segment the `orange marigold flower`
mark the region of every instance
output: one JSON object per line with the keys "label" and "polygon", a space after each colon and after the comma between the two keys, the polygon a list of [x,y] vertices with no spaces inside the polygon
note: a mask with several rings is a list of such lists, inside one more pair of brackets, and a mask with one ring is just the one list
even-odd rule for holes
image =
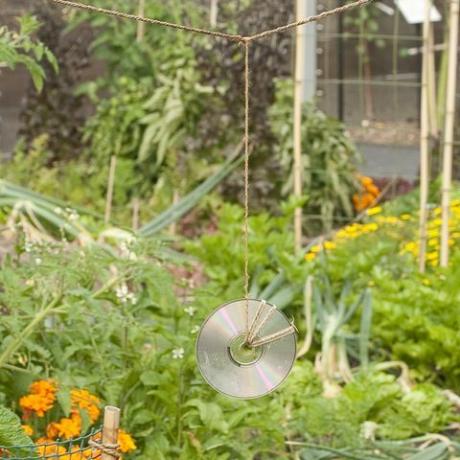
{"label": "orange marigold flower", "polygon": [[55,382],[52,380],[40,380],[31,384],[29,388],[29,392],[32,394],[48,395],[52,395],[54,396],[57,390],[57,386]]}
{"label": "orange marigold flower", "polygon": [[48,438],[51,439],[56,439],[59,435],[59,428],[57,423],[56,422],[52,422],[47,426],[46,433]]}
{"label": "orange marigold flower", "polygon": [[86,410],[89,416],[92,423],[96,422],[99,417],[101,412],[99,407],[100,403],[100,399],[86,390],[74,389],[71,392],[71,396],[72,406],[77,409],[82,409]]}
{"label": "orange marigold flower", "polygon": [[49,432],[47,431],[48,436],[52,435],[53,438],[59,438],[70,439],[79,436],[81,432],[82,424],[81,417],[77,414],[72,414],[70,418],[61,418],[58,422],[54,422],[48,426]]}
{"label": "orange marigold flower", "polygon": [[31,413],[35,413],[39,417],[43,417],[47,411],[48,411],[53,407],[56,397],[57,385],[51,380],[40,380],[30,384],[29,391],[30,394],[22,397],[19,402],[21,409],[26,413],[23,415],[27,418]]}
{"label": "orange marigold flower", "polygon": [[131,437],[132,436],[123,430],[119,430],[118,441],[120,450],[122,453],[126,453],[132,451],[136,449],[136,445],[134,439]]}
{"label": "orange marigold flower", "polygon": [[48,399],[40,395],[30,394],[32,395],[27,395],[20,398],[19,404],[21,408],[25,413],[26,418],[31,413],[35,413],[39,417],[44,417],[45,413],[50,410],[53,406],[54,400]]}
{"label": "orange marigold flower", "polygon": [[34,430],[33,429],[30,425],[25,424],[21,426],[23,430],[27,436],[32,436],[34,434]]}
{"label": "orange marigold flower", "polygon": [[57,458],[64,459],[67,452],[65,447],[58,445],[52,444],[52,440],[47,442],[44,442],[39,445],[37,449],[40,458]]}

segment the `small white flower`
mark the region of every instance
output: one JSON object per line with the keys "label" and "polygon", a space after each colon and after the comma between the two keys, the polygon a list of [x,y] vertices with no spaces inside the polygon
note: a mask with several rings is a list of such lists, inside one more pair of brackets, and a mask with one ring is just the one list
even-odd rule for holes
{"label": "small white flower", "polygon": [[201,328],[197,325],[196,325],[192,327],[191,332],[192,334],[196,334],[200,329]]}
{"label": "small white flower", "polygon": [[361,426],[361,435],[364,439],[369,440],[375,440],[376,433],[378,428],[379,427],[377,423],[370,421],[365,421]]}
{"label": "small white flower", "polygon": [[190,306],[190,307],[185,308],[184,310],[188,315],[192,317],[195,314],[196,310],[195,308]]}
{"label": "small white flower", "polygon": [[172,358],[175,359],[183,359],[184,355],[184,350],[181,346],[181,348],[177,348],[172,350]]}
{"label": "small white flower", "polygon": [[121,257],[126,258],[129,260],[137,260],[137,256],[135,252],[130,250],[128,244],[131,241],[127,241],[129,242],[122,241],[119,246],[120,251],[121,253]]}
{"label": "small white flower", "polygon": [[62,209],[60,207],[56,207],[55,209],[54,207],[54,213],[60,215],[62,213]]}
{"label": "small white flower", "polygon": [[122,284],[116,288],[116,295],[119,300],[124,304],[131,302],[131,304],[135,304],[137,302],[137,298],[134,293],[130,292],[129,293],[128,286],[124,283]]}
{"label": "small white flower", "polygon": [[36,258],[35,261],[36,265],[41,265],[42,261],[42,259],[40,258]]}

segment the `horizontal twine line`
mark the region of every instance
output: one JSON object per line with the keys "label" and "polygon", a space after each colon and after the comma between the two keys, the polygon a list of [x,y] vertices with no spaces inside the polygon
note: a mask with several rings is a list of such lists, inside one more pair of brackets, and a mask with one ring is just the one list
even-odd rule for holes
{"label": "horizontal twine line", "polygon": [[375,0],[359,0],[345,5],[310,17],[272,29],[268,30],[249,36],[245,36],[198,28],[142,16],[133,14],[126,13],[116,10],[98,7],[79,2],[75,2],[68,0],[48,0],[55,3],[70,7],[112,16],[161,26],[209,36],[217,38],[221,38],[236,42],[245,43],[256,40],[287,31],[312,22],[318,21],[331,16],[340,14],[352,9],[369,4]]}

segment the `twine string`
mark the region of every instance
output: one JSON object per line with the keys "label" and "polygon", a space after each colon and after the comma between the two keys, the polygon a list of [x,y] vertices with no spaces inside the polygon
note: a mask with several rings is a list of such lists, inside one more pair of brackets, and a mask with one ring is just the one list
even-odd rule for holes
{"label": "twine string", "polygon": [[251,344],[252,341],[257,332],[256,327],[259,322],[266,305],[266,301],[262,300],[259,305],[255,315],[249,328],[246,340],[247,344]]}
{"label": "twine string", "polygon": [[293,29],[303,25],[324,19],[328,17],[344,13],[349,10],[369,4],[375,0],[357,0],[351,3],[279,27],[261,32],[247,37],[236,34],[227,33],[178,24],[139,15],[130,14],[116,10],[98,7],[68,0],[49,0],[55,3],[69,7],[136,21],[194,33],[241,43],[244,48],[244,212],[243,235],[244,257],[244,281],[245,307],[247,342],[252,346],[259,346],[279,339],[296,331],[292,326],[269,336],[253,341],[257,333],[270,317],[275,309],[269,310],[267,314],[258,324],[254,321],[252,325],[249,324],[249,284],[250,280],[249,273],[249,185],[250,135],[250,74],[249,59],[250,43],[257,40]]}
{"label": "twine string", "polygon": [[250,283],[249,274],[249,141],[249,132],[250,128],[249,124],[250,112],[250,92],[249,88],[250,84],[249,51],[249,40],[243,40],[244,50],[244,213],[243,234],[244,256],[244,287],[245,299],[246,329],[248,336],[249,334],[249,281]]}
{"label": "twine string", "polygon": [[237,34],[232,34],[189,26],[137,15],[126,13],[116,10],[98,7],[83,3],[66,0],[48,0],[55,3],[70,7],[131,20],[138,21],[161,26],[209,36],[216,38],[221,38],[238,42],[254,41],[272,35],[284,32],[312,22],[315,22],[331,16],[341,14],[355,8],[365,6],[376,0],[357,0],[351,3],[329,10],[323,12],[273,29],[268,30],[245,37]]}
{"label": "twine string", "polygon": [[235,34],[231,34],[188,26],[138,15],[123,12],[111,9],[98,7],[79,2],[75,2],[68,0],[49,0],[55,3],[74,8],[112,16],[165,27],[189,32],[199,34],[206,35],[217,38],[223,38],[232,41],[240,42],[244,39],[242,36]]}
{"label": "twine string", "polygon": [[375,0],[357,0],[357,1],[350,3],[340,7],[325,11],[322,13],[305,18],[292,23],[258,33],[257,33],[247,38],[252,41],[267,37],[272,35],[281,33],[298,27],[306,24],[314,22],[319,21],[328,17],[336,15],[345,13],[349,10],[367,5]]}
{"label": "twine string", "polygon": [[253,347],[257,347],[268,344],[281,339],[297,332],[293,325],[291,325],[286,328],[269,335],[263,337],[259,339],[252,342],[251,346]]}
{"label": "twine string", "polygon": [[94,448],[106,454],[116,458],[121,458],[121,456],[119,450],[119,444],[100,443],[100,442],[90,439],[88,442],[89,445]]}

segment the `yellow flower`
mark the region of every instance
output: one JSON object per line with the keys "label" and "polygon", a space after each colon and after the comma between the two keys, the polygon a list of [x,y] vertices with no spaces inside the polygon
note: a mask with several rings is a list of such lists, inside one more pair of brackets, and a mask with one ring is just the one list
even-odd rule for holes
{"label": "yellow flower", "polygon": [[25,424],[23,425],[22,426],[23,430],[27,436],[32,436],[34,434],[34,430],[33,429],[30,425]]}
{"label": "yellow flower", "polygon": [[425,278],[422,281],[422,282],[425,286],[429,286],[431,285],[431,281],[429,279]]}
{"label": "yellow flower", "polygon": [[314,253],[318,253],[320,252],[322,248],[321,245],[316,245],[310,248],[310,252]]}
{"label": "yellow flower", "polygon": [[348,235],[345,229],[343,229],[339,230],[336,234],[336,238],[339,239],[343,239],[347,237]]}
{"label": "yellow flower", "polygon": [[391,224],[395,224],[399,222],[398,218],[394,216],[387,216],[387,217],[385,221],[386,223]]}
{"label": "yellow flower", "polygon": [[367,210],[367,215],[370,216],[376,215],[381,213],[382,212],[382,208],[380,206],[376,206]]}
{"label": "yellow flower", "polygon": [[122,453],[126,453],[132,451],[136,449],[136,445],[134,439],[131,437],[132,436],[123,430],[119,430],[118,439],[119,447],[120,445],[120,450]]}
{"label": "yellow flower", "polygon": [[442,219],[438,218],[434,219],[430,222],[430,226],[431,225],[435,227],[440,227],[442,224]]}
{"label": "yellow flower", "polygon": [[403,214],[400,216],[401,220],[406,221],[408,221],[412,219],[412,216],[409,214]]}
{"label": "yellow flower", "polygon": [[328,250],[332,250],[336,248],[337,247],[336,243],[335,243],[331,241],[326,241],[324,244],[325,249]]}
{"label": "yellow flower", "polygon": [[305,260],[309,261],[313,261],[316,257],[316,254],[312,253],[310,253],[305,255]]}
{"label": "yellow flower", "polygon": [[437,238],[433,238],[428,241],[428,246],[437,246],[439,244],[439,240]]}
{"label": "yellow flower", "polygon": [[435,229],[433,230],[428,230],[428,234],[429,238],[437,238],[441,235],[440,234],[439,230]]}
{"label": "yellow flower", "polygon": [[406,252],[416,252],[418,251],[418,247],[417,243],[413,242],[408,242],[410,243],[405,244],[403,248],[403,251]]}
{"label": "yellow flower", "polygon": [[377,223],[371,223],[364,226],[365,231],[372,232],[374,232],[378,230],[379,226],[378,227]]}
{"label": "yellow flower", "polygon": [[438,252],[430,252],[432,253],[428,253],[426,257],[428,261],[437,261],[439,259],[439,255]]}

